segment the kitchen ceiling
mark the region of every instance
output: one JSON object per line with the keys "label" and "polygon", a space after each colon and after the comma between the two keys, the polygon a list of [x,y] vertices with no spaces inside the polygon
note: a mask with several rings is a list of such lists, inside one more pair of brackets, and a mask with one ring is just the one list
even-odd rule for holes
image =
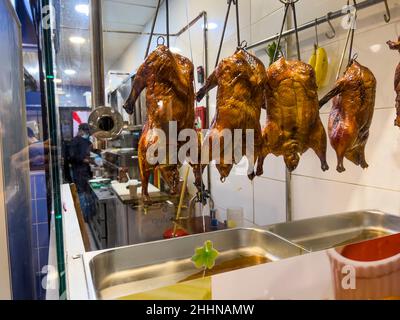
{"label": "kitchen ceiling", "polygon": [[[61,16],[59,17],[60,25],[60,48],[57,57],[57,69],[60,74],[56,76],[62,80],[63,85],[86,86],[90,86],[90,50],[89,17],[84,11],[79,13],[76,9],[76,5],[88,5],[88,0],[76,0],[72,1],[61,1]],[[104,59],[106,73],[115,62],[116,62],[129,46],[139,35],[123,32],[139,32],[143,31],[145,25],[151,20],[155,13],[157,0],[103,0]],[[76,70],[75,74],[66,75],[65,70]],[[70,37],[76,40],[75,43],[71,43]]]}

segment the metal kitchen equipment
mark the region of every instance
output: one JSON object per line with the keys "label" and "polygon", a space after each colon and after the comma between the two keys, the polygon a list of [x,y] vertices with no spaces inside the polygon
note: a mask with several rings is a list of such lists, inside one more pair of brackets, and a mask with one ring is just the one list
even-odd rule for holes
{"label": "metal kitchen equipment", "polygon": [[175,216],[175,205],[170,201],[165,201],[163,202],[155,203],[145,210],[141,205],[136,206],[132,205],[125,205],[125,209],[127,220],[127,240],[128,244],[135,244],[159,240],[163,239],[164,231],[173,226],[172,222]]}
{"label": "metal kitchen equipment", "polygon": [[[94,188],[90,181],[89,183],[94,197],[95,209],[94,215],[90,218],[89,225],[92,231],[93,237],[98,248],[101,249],[112,248],[121,244],[116,239],[118,231],[115,226],[122,222],[117,220],[116,215],[116,200],[117,198],[115,194],[107,188]],[[126,223],[123,220],[122,223]]]}
{"label": "metal kitchen equipment", "polygon": [[[216,267],[226,262],[245,257],[264,257],[264,259],[253,259],[253,265],[269,262],[300,255],[307,252],[303,249],[283,239],[264,230],[243,228],[226,230],[188,236],[181,238],[170,239],[99,252],[85,253],[84,258],[84,263],[90,299],[111,299],[120,298],[138,292],[146,291],[183,281],[190,277],[202,276],[203,271],[196,269],[190,259],[194,253],[194,249],[203,245],[205,241],[210,240],[214,243],[214,247],[219,251],[220,255],[216,262]],[[230,272],[244,267],[238,265],[229,269]],[[222,268],[218,272],[225,272]]]}
{"label": "metal kitchen equipment", "polygon": [[378,211],[359,211],[319,217],[272,225],[266,227],[265,229],[303,247],[306,251],[317,251],[376,238],[400,232],[400,217],[388,214]]}
{"label": "metal kitchen equipment", "polygon": [[133,148],[122,148],[118,149],[108,149],[103,152],[103,164],[106,169],[106,175],[111,178],[115,180],[119,177],[121,172],[127,172],[132,179],[139,179],[139,169],[137,149]]}
{"label": "metal kitchen equipment", "polygon": [[105,106],[104,64],[103,51],[102,3],[100,0],[90,0],[90,32],[91,54],[92,105],[93,111],[90,115],[88,122],[92,131],[92,135],[101,140],[111,140],[117,138],[120,133],[121,133],[123,125],[123,119],[120,113],[112,108]]}

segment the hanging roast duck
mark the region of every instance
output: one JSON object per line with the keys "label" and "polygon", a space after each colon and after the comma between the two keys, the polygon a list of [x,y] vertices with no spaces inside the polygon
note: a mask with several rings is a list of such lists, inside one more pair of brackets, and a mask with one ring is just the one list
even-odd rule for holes
{"label": "hanging roast duck", "polygon": [[[396,94],[396,110],[397,116],[395,120],[395,126],[399,126],[400,128],[400,62],[397,67],[395,72],[394,87]],[[388,41],[387,44],[388,44],[390,49],[394,50],[398,50],[400,53],[400,37],[399,37],[397,42],[392,41]]]}
{"label": "hanging roast duck", "polygon": [[[266,96],[267,102],[267,122],[263,131],[263,135],[265,143],[264,152],[265,156],[271,153],[277,156],[283,156],[286,165],[289,171],[293,171],[298,165],[300,159],[300,155],[310,148],[312,148],[320,159],[321,163],[321,167],[324,171],[329,169],[326,159],[327,138],[325,130],[320,119],[317,90],[316,77],[313,68],[309,65],[303,62],[297,60],[289,61],[282,57],[271,65],[267,70]],[[262,160],[258,163],[262,167]]]}
{"label": "hanging roast duck", "polygon": [[[254,174],[254,165],[262,153],[262,146],[263,144],[261,132],[260,119],[261,108],[265,106],[265,98],[264,89],[266,81],[265,67],[259,59],[242,48],[238,48],[236,52],[231,56],[222,60],[218,65],[216,69],[209,77],[204,85],[197,94],[197,101],[200,101],[206,93],[215,87],[218,87],[216,113],[209,130],[204,141],[202,154],[209,154],[208,161],[217,160],[217,168],[220,174],[221,181],[224,181],[229,175],[235,161],[234,152],[237,151],[241,158],[246,155],[246,130],[254,130],[254,142],[247,142],[249,163],[248,175],[251,180],[256,175],[262,175],[262,166]],[[224,130],[228,130],[234,138],[234,129],[241,129],[242,139],[242,145],[236,144],[237,139],[228,145],[224,145]],[[213,154],[213,141],[219,141],[220,151],[218,154]],[[224,155],[228,156],[229,163],[224,159]]]}
{"label": "hanging roast duck", "polygon": [[[192,62],[188,59],[178,54],[172,53],[169,48],[163,45],[159,45],[147,58],[143,64],[138,69],[133,81],[132,90],[129,97],[124,106],[124,108],[130,115],[133,111],[135,103],[142,91],[146,88],[146,96],[147,118],[139,144],[138,156],[142,185],[142,195],[146,203],[149,202],[148,185],[149,179],[152,169],[158,167],[163,178],[170,187],[171,194],[175,194],[178,190],[179,180],[178,164],[168,162],[169,156],[168,150],[166,150],[166,160],[165,164],[156,163],[154,164],[150,163],[146,157],[148,150],[153,146],[160,142],[160,137],[155,129],[160,129],[164,132],[167,139],[166,144],[174,143],[168,140],[169,125],[171,121],[176,121],[178,134],[184,129],[194,129],[194,88],[193,84],[194,76],[194,68]],[[180,145],[178,141],[177,149]]]}
{"label": "hanging roast duck", "polygon": [[342,78],[338,79],[334,87],[320,102],[321,107],[333,98],[333,103],[331,112],[329,118],[329,136],[332,147],[335,149],[337,156],[337,171],[341,172],[345,171],[343,164],[344,157],[363,168],[368,167],[365,157],[365,148],[369,134],[369,130],[373,116],[374,110],[376,90],[376,80],[373,74],[368,68],[361,65],[353,58],[349,64]]}

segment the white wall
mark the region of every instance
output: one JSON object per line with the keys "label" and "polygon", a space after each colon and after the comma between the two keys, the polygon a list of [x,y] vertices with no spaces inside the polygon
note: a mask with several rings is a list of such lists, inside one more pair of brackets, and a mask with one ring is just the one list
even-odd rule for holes
{"label": "white wall", "polygon": [[[392,125],[395,117],[393,83],[393,73],[400,58],[397,53],[387,49],[385,42],[390,39],[396,39],[400,30],[400,0],[390,0],[389,5],[392,10],[392,20],[388,25],[383,21],[384,4],[379,4],[360,12],[355,39],[355,50],[359,55],[359,62],[369,67],[376,75],[378,83],[376,110],[367,147],[367,160],[371,167],[365,171],[346,161],[345,166],[348,170],[342,174],[335,172],[336,158],[333,150],[329,145],[327,158],[331,168],[326,174],[320,171],[319,159],[311,152],[307,152],[302,158],[299,166],[293,175],[293,213],[295,219],[360,209],[379,209],[398,214],[400,213],[400,130]],[[221,183],[214,167],[211,171],[212,192],[217,206],[222,214],[229,206],[242,206],[249,221],[262,225],[285,221],[285,168],[282,159],[269,156],[265,162],[264,175],[251,182],[244,176],[232,173],[225,183]],[[277,0],[240,0],[240,11],[241,38],[250,44],[279,32],[283,15],[282,4]],[[210,73],[214,66],[226,8],[226,0],[172,0],[170,4],[171,20],[171,31],[175,32],[187,23],[186,7],[188,11],[188,20],[192,19],[202,10],[207,11],[209,22],[217,23],[219,28],[209,31],[209,48]],[[319,27],[320,43],[327,49],[330,60],[329,82],[326,89],[321,91],[321,97],[333,83],[346,32],[340,26],[340,19],[334,21],[338,36],[329,41],[323,34],[330,30],[326,24]],[[171,46],[181,48],[182,54],[193,58],[195,66],[203,65],[203,47],[201,23],[199,23],[189,32],[176,39],[171,39]],[[329,11],[335,11],[343,6],[345,0],[300,0],[297,5],[298,22],[300,24],[324,15]],[[136,69],[142,63],[148,37],[141,37],[132,44],[118,62],[110,69],[130,72]],[[235,20],[233,9],[227,29],[221,57],[227,56],[233,53],[236,47]],[[314,40],[314,29],[300,33],[303,60],[307,61],[311,53]],[[156,26],[156,32],[165,32],[164,6],[160,11],[160,18]],[[215,114],[215,89],[210,96],[210,118]],[[330,106],[322,108],[322,120],[326,125]],[[255,52],[267,64],[267,59],[263,51],[264,47],[260,47]],[[261,124],[265,125],[265,114],[262,114]],[[154,38],[152,50],[156,44]],[[146,31],[151,30],[148,24]]]}

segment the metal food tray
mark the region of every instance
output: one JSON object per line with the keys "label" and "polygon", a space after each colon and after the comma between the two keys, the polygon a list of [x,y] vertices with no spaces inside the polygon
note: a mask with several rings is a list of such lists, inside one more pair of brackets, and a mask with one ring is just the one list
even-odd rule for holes
{"label": "metal food tray", "polygon": [[[240,228],[193,235],[185,237],[159,241],[119,248],[98,252],[86,253],[84,256],[85,270],[88,283],[89,294],[92,299],[115,299],[163,287],[196,278],[200,271],[200,277],[202,277],[202,270],[197,270],[190,259],[193,255],[195,248],[203,246],[205,241],[211,240],[220,254],[213,269],[220,269],[218,273],[235,270],[250,266],[300,255],[307,252],[303,249],[265,230],[245,228]],[[245,265],[229,265],[229,270],[221,270],[221,264],[234,261],[240,261],[243,256],[246,260]]]}
{"label": "metal food tray", "polygon": [[267,226],[265,229],[303,247],[306,251],[317,251],[359,242],[398,233],[400,232],[400,216],[397,216],[373,210],[359,211],[332,215],[301,220],[287,223],[283,223]]}

